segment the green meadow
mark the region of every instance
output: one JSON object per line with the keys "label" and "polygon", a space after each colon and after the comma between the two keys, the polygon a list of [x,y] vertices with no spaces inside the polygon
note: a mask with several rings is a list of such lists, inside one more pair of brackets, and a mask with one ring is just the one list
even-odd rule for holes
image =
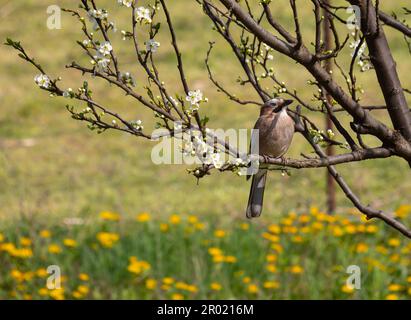
{"label": "green meadow", "polygon": [[[281,299],[308,298],[331,299],[408,299],[411,295],[410,242],[379,221],[364,222],[341,191],[337,193],[338,208],[335,217],[325,214],[325,169],[292,170],[288,176],[278,171],[270,172],[262,219],[249,221],[244,218],[250,183],[235,174],[216,172],[198,181],[186,172],[192,166],[178,165],[154,165],[151,160],[152,142],[110,130],[100,135],[87,129],[85,124],[71,119],[63,98],[51,98],[36,87],[33,78],[38,72],[21,60],[10,47],[0,46],[0,263],[0,299],[94,299],[107,298],[158,299],[242,298]],[[214,75],[226,88],[244,98],[258,99],[252,88],[239,86],[235,79],[244,74],[229,48],[211,28],[211,23],[194,0],[169,1],[190,87],[201,90],[210,101],[201,108],[202,115],[210,117],[210,128],[252,128],[259,112],[257,107],[237,105],[218,91],[209,80],[204,62],[209,41],[217,41],[211,60]],[[85,79],[78,72],[64,68],[74,60],[88,64],[75,40],[84,40],[79,24],[72,16],[63,13],[61,31],[46,28],[48,0],[0,1],[1,39],[8,37],[21,42],[29,54],[42,64],[50,75],[62,78],[62,87],[79,88]],[[392,213],[409,224],[411,180],[408,176],[409,166],[399,158],[341,165],[337,168],[363,202]],[[111,37],[118,55],[121,69],[129,71],[136,76],[136,90],[142,92],[147,80],[138,66],[131,41],[122,41],[120,30],[130,28],[130,14],[126,8],[117,6],[117,1],[97,0],[98,6],[107,8],[119,31]],[[129,119],[142,118],[146,130],[154,128],[153,113],[100,80],[87,78],[97,99]],[[310,102],[316,88],[306,84],[311,77],[295,63],[275,53],[272,65],[278,78]],[[156,55],[158,68],[170,92],[183,95],[167,29],[163,28],[158,39],[161,45]],[[403,85],[411,89],[411,60],[403,36],[385,27]],[[357,75],[364,92],[361,97],[364,105],[382,105],[383,99],[373,70]],[[307,45],[313,40],[313,15],[310,1],[305,1],[300,10],[303,34]],[[45,286],[48,265],[59,265],[62,271],[62,290],[47,290]],[[359,291],[344,286],[349,265],[361,266],[362,286]],[[272,10],[280,22],[294,29],[287,0]],[[291,158],[312,152],[302,137],[296,136],[288,154]],[[382,10],[406,19],[401,10],[409,1],[400,0],[381,3]],[[341,55],[341,64],[349,65],[351,48],[346,47]],[[55,3],[67,8],[77,8],[77,1],[62,0]],[[323,116],[313,115],[312,119],[320,128],[324,128]],[[375,111],[377,118],[386,119],[385,112]],[[266,84],[273,92],[272,84]]]}

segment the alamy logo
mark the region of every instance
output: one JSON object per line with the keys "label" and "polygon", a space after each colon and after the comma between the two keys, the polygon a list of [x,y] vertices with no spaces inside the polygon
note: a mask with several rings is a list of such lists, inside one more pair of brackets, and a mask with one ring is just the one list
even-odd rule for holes
{"label": "alamy logo", "polygon": [[61,17],[61,8],[57,5],[50,5],[47,9],[48,18],[47,19],[47,28],[51,30],[60,29],[62,28]]}
{"label": "alamy logo", "polygon": [[351,274],[347,279],[346,282],[347,287],[352,288],[354,288],[358,290],[361,289],[361,270],[359,266],[355,265],[351,265],[347,267],[346,272],[346,273]]}

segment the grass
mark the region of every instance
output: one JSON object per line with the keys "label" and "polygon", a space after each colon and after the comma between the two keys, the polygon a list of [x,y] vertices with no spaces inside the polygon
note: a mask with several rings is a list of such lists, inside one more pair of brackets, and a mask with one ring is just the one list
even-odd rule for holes
{"label": "grass", "polygon": [[[7,278],[11,269],[20,268],[26,272],[34,260],[37,268],[43,268],[55,259],[40,246],[45,240],[38,237],[39,227],[50,229],[61,246],[62,239],[70,235],[80,244],[74,251],[66,250],[59,256],[70,280],[66,292],[74,291],[76,272],[88,272],[93,279],[89,297],[170,297],[168,292],[140,292],[136,284],[143,284],[147,277],[134,279],[126,272],[131,247],[139,259],[146,259],[152,267],[150,276],[158,281],[168,275],[203,288],[194,297],[210,297],[214,292],[207,292],[213,273],[206,248],[200,242],[212,238],[214,225],[224,226],[230,236],[221,240],[222,249],[238,257],[238,270],[262,270],[268,245],[261,239],[262,229],[292,211],[302,214],[309,211],[312,206],[325,207],[325,171],[321,169],[293,171],[290,177],[271,172],[267,188],[263,221],[251,223],[244,245],[237,246],[236,241],[245,233],[239,227],[244,220],[244,209],[250,185],[243,178],[228,174],[215,174],[197,183],[186,171],[186,166],[154,166],[150,158],[152,143],[117,133],[94,134],[68,116],[62,100],[51,99],[34,87],[33,78],[35,71],[16,57],[10,49],[1,45],[0,82],[0,217],[7,240],[18,245],[18,237],[28,236],[39,249],[30,260],[2,262]],[[209,40],[218,41],[211,61],[216,77],[231,91],[254,97],[252,88],[238,88],[235,79],[242,73],[227,47],[210,28],[210,22],[193,1],[175,0],[171,7],[190,85],[204,91],[210,102],[203,110],[211,119],[210,126],[216,128],[251,128],[258,113],[257,108],[236,106],[218,92],[207,79],[204,62]],[[46,9],[49,4],[46,0],[4,1],[0,6],[0,15],[5,22],[0,33],[0,38],[10,37],[22,41],[26,49],[42,63],[53,76],[62,75],[64,86],[76,88],[83,82],[78,73],[64,69],[64,65],[78,58],[80,51],[74,44],[74,40],[82,40],[81,32],[73,18],[63,15],[63,29],[50,31],[46,27]],[[399,159],[392,159],[349,164],[338,167],[346,179],[365,202],[391,212],[408,201],[411,180],[406,178],[407,164]],[[99,81],[91,81],[95,97],[129,117],[143,119],[147,128],[152,125],[151,114],[133,101]],[[291,87],[298,88],[302,96],[310,99],[314,89],[306,84],[309,76],[286,58],[275,54],[274,67],[277,75]],[[158,223],[172,214],[195,215],[210,228],[185,238],[179,232],[158,233]],[[303,284],[315,282],[319,271],[315,260],[309,260],[314,271],[306,272],[308,278],[297,279],[297,290],[286,272],[276,280],[281,282],[281,292],[271,296],[261,289],[266,278],[258,278],[259,294],[250,297],[293,298]],[[167,33],[160,35],[161,48],[158,53],[159,68],[171,92],[182,93],[176,78],[176,68]],[[411,87],[411,80],[407,73],[411,65],[402,37],[386,28],[404,87]],[[200,263],[192,261],[182,265],[197,265],[201,277],[194,279],[184,278],[188,273],[171,269],[178,259],[178,248],[188,246],[188,239],[195,249],[193,257]],[[314,292],[306,286],[300,297],[343,298],[336,273],[328,284],[323,281]],[[373,71],[358,75],[366,90],[363,99],[365,104],[381,104],[382,99]],[[101,248],[95,252],[90,248],[100,227],[121,234],[118,244],[109,250]],[[369,244],[386,241],[391,235],[388,227],[378,223],[379,233],[365,236],[361,234],[343,236],[348,245],[363,241]],[[119,49],[122,67],[140,76],[131,49],[118,36],[113,45]],[[167,243],[175,249],[161,248],[158,254],[170,257],[171,261],[163,261],[164,269],[158,269],[154,257],[156,246],[150,246],[150,254],[138,244],[141,237],[148,243]],[[109,9],[120,30],[127,27],[128,13],[117,7],[115,1],[104,0],[97,2]],[[225,289],[217,297],[248,297],[245,289],[228,289],[236,279],[233,272],[220,281]],[[112,230],[112,224],[94,224],[98,212],[106,210],[122,213],[121,222]],[[387,274],[382,282],[369,281],[366,290],[378,288],[379,294],[359,293],[355,296],[381,298],[388,294],[383,284],[389,284],[391,275]],[[302,6],[302,28],[309,43],[312,29],[310,7]],[[138,212],[149,212],[155,221],[147,225],[127,224]],[[322,242],[314,239],[305,241],[304,250],[290,253],[289,259],[297,259],[305,249],[316,253]],[[295,137],[289,155],[295,157],[310,150],[300,137]],[[346,251],[340,251],[338,239],[330,253],[330,264],[338,265]],[[351,205],[340,192],[338,198],[338,213],[347,218]],[[89,223],[81,227],[64,227],[63,220],[80,217]],[[399,11],[408,1],[381,3],[386,12]],[[288,8],[284,5],[275,9],[283,23],[290,23]],[[7,297],[17,284],[9,278],[1,287],[3,297]],[[246,258],[254,241],[258,247],[256,261]],[[58,3],[66,7],[75,7],[73,1],[63,0]],[[145,84],[145,78],[137,76],[138,90]],[[35,297],[38,287],[23,291]],[[343,61],[349,60],[349,49],[342,54]],[[323,118],[314,117],[315,122],[322,127]],[[347,259],[355,260],[356,252],[350,252]],[[111,263],[121,254],[121,262]],[[377,113],[382,120],[386,117],[383,113]],[[338,294],[334,296],[328,286]]]}
{"label": "grass", "polygon": [[[138,214],[132,220],[113,212],[101,212],[98,218],[77,221],[70,220],[52,230],[44,229],[42,225],[33,226],[21,223],[18,235],[10,229],[0,236],[0,254],[3,264],[0,286],[0,298],[37,299],[262,299],[408,299],[411,295],[411,275],[409,270],[411,245],[393,232],[386,232],[380,223],[364,222],[359,213],[351,210],[344,215],[329,216],[314,207],[308,212],[290,213],[274,224],[268,222],[253,224],[238,219],[228,225],[221,224],[218,219],[200,218],[196,216],[172,215],[159,219],[146,212]],[[49,275],[45,266],[58,266],[61,273],[61,289],[46,288],[45,280]],[[360,269],[361,287],[356,289],[347,285],[349,265]],[[410,206],[401,206],[396,211],[398,218],[409,222]]]}

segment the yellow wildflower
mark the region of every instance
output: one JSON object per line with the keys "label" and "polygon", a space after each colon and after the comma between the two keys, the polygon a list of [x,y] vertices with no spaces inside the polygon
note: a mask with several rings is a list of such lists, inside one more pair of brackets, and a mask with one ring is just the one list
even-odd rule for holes
{"label": "yellow wildflower", "polygon": [[89,292],[89,287],[84,285],[80,285],[77,287],[77,291],[83,295],[87,295]]}
{"label": "yellow wildflower", "polygon": [[365,231],[368,233],[376,233],[378,229],[377,226],[373,225],[367,225]]}
{"label": "yellow wildflower", "polygon": [[279,288],[280,284],[278,282],[274,281],[266,281],[265,283],[264,281],[263,287],[266,289],[275,289]]}
{"label": "yellow wildflower", "polygon": [[247,290],[249,293],[254,294],[258,293],[259,290],[257,285],[253,284],[249,284],[251,285],[248,285]]}
{"label": "yellow wildflower", "polygon": [[56,289],[50,290],[49,294],[51,298],[53,298],[55,300],[64,300],[65,298],[64,293],[64,289],[62,288],[58,289]]}
{"label": "yellow wildflower", "polygon": [[247,284],[251,282],[251,278],[249,277],[244,277],[242,281],[243,281],[243,283]]}
{"label": "yellow wildflower", "polygon": [[46,288],[41,288],[38,290],[38,294],[41,296],[47,296],[49,292],[50,291]]}
{"label": "yellow wildflower", "polygon": [[104,211],[100,213],[100,217],[102,220],[109,221],[119,221],[120,219],[120,215],[116,213],[108,211]]}
{"label": "yellow wildflower", "polygon": [[173,284],[174,283],[174,279],[170,277],[164,277],[166,278],[162,278],[164,279],[162,280],[164,284],[169,285]]}
{"label": "yellow wildflower", "polygon": [[73,248],[77,246],[77,244],[76,240],[68,238],[63,240],[63,244],[67,247]]}
{"label": "yellow wildflower", "polygon": [[277,252],[278,253],[279,253],[283,252],[283,248],[280,244],[276,243],[273,243],[271,246],[271,248]]}
{"label": "yellow wildflower", "polygon": [[0,234],[0,242],[3,242],[5,238],[3,234],[1,232]]}
{"label": "yellow wildflower", "polygon": [[36,271],[36,275],[40,278],[44,278],[48,276],[48,273],[46,269],[44,268],[40,268]]}
{"label": "yellow wildflower", "polygon": [[217,238],[224,238],[226,236],[226,232],[224,230],[218,229],[216,231],[215,229],[214,236]]}
{"label": "yellow wildflower", "polygon": [[133,256],[129,258],[129,262],[128,271],[137,275],[139,275],[144,272],[150,269],[151,267],[151,266],[148,262],[139,260],[135,257]]}
{"label": "yellow wildflower", "polygon": [[290,267],[290,272],[294,274],[300,274],[304,272],[302,271],[304,271],[302,267],[298,265],[294,265]]}
{"label": "yellow wildflower", "polygon": [[32,244],[32,243],[31,239],[26,237],[22,237],[21,239],[20,237],[20,244],[23,246],[31,246]]}
{"label": "yellow wildflower", "polygon": [[304,214],[300,216],[298,220],[300,221],[298,222],[305,223],[306,223],[310,221],[311,219],[309,215]]}
{"label": "yellow wildflower", "polygon": [[119,240],[119,235],[115,233],[103,232],[99,232],[96,237],[97,237],[97,239],[103,247],[110,248]]}
{"label": "yellow wildflower", "polygon": [[358,253],[366,253],[368,250],[368,245],[364,243],[358,243],[355,250]]}
{"label": "yellow wildflower", "polygon": [[197,216],[190,215],[188,218],[188,222],[192,224],[196,224],[198,221],[198,220]]}
{"label": "yellow wildflower", "polygon": [[356,233],[356,229],[355,225],[351,224],[347,225],[346,224],[345,231],[349,234],[354,234]]}
{"label": "yellow wildflower", "polygon": [[406,218],[409,214],[411,211],[411,205],[400,205],[395,212],[395,216],[401,218]]}
{"label": "yellow wildflower", "polygon": [[24,273],[20,271],[17,269],[13,269],[10,271],[10,275],[11,277],[19,282],[23,282],[25,280],[24,277]]}
{"label": "yellow wildflower", "polygon": [[400,243],[400,239],[396,238],[391,238],[388,240],[388,244],[393,247],[397,247],[399,246],[401,242]]}
{"label": "yellow wildflower", "polygon": [[157,285],[157,281],[154,279],[150,278],[146,280],[145,284],[147,289],[152,290],[154,290],[155,289]]}
{"label": "yellow wildflower", "polygon": [[281,228],[277,225],[275,224],[273,224],[268,227],[268,231],[275,234],[279,234],[281,232]]}
{"label": "yellow wildflower", "polygon": [[398,284],[392,284],[388,286],[388,290],[394,292],[400,291],[403,290],[403,286],[402,286]]}
{"label": "yellow wildflower", "polygon": [[234,256],[226,256],[225,258],[225,262],[230,263],[235,263],[237,262],[237,258]]}
{"label": "yellow wildflower", "polygon": [[390,294],[386,296],[386,300],[398,300],[398,296],[395,294]]}
{"label": "yellow wildflower", "polygon": [[277,260],[277,256],[273,254],[268,254],[266,257],[267,262],[275,262]]}
{"label": "yellow wildflower", "polygon": [[205,224],[203,223],[199,223],[201,222],[195,224],[195,229],[200,230],[204,230],[205,226]]}
{"label": "yellow wildflower", "polygon": [[174,293],[173,295],[172,293],[172,300],[184,300],[184,296],[182,294],[178,293]]}
{"label": "yellow wildflower", "polygon": [[208,250],[209,254],[212,256],[223,255],[223,251],[221,249],[214,247],[210,247]]}
{"label": "yellow wildflower", "polygon": [[50,238],[51,236],[51,232],[49,230],[43,229],[45,230],[41,230],[39,234],[41,238]]}
{"label": "yellow wildflower", "polygon": [[163,232],[167,232],[169,229],[169,225],[166,223],[161,223],[160,226],[160,231]]}
{"label": "yellow wildflower", "polygon": [[222,288],[222,286],[218,283],[214,282],[210,284],[210,286],[211,290],[216,291],[220,291]]}
{"label": "yellow wildflower", "polygon": [[78,276],[78,278],[82,281],[89,281],[89,275],[85,273],[80,273]]}
{"label": "yellow wildflower", "polygon": [[268,264],[266,267],[267,270],[272,273],[276,273],[277,271],[277,269],[275,265],[273,264]]}
{"label": "yellow wildflower", "polygon": [[345,293],[350,294],[354,292],[354,287],[350,285],[344,284],[341,289],[341,291]]}
{"label": "yellow wildflower", "polygon": [[249,228],[249,224],[247,223],[241,223],[240,228],[243,230],[248,230]]}
{"label": "yellow wildflower", "polygon": [[144,213],[141,213],[136,216],[136,220],[139,222],[148,222],[150,219],[150,214],[146,212],[142,212]]}
{"label": "yellow wildflower", "polygon": [[169,219],[170,223],[176,225],[174,224],[179,224],[181,221],[181,217],[178,215],[175,214],[171,215]]}
{"label": "yellow wildflower", "polygon": [[48,252],[54,254],[58,254],[62,252],[62,250],[60,246],[56,244],[50,244],[48,247]]}

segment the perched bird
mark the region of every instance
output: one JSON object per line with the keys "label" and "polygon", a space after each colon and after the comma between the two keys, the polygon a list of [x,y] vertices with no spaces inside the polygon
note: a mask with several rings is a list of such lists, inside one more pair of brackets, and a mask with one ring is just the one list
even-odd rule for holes
{"label": "perched bird", "polygon": [[[251,140],[251,152],[257,145],[256,138],[258,134],[258,145],[259,149],[258,153],[263,156],[268,156],[276,158],[282,157],[287,151],[291,143],[295,129],[293,119],[287,113],[287,106],[293,102],[292,100],[286,100],[279,98],[268,100],[261,108],[260,115],[254,127],[255,131]],[[266,182],[267,173],[267,169],[259,169],[252,177],[252,181],[246,213],[247,218],[252,218],[260,216],[262,211],[264,191]],[[248,175],[247,180],[251,177]]]}

